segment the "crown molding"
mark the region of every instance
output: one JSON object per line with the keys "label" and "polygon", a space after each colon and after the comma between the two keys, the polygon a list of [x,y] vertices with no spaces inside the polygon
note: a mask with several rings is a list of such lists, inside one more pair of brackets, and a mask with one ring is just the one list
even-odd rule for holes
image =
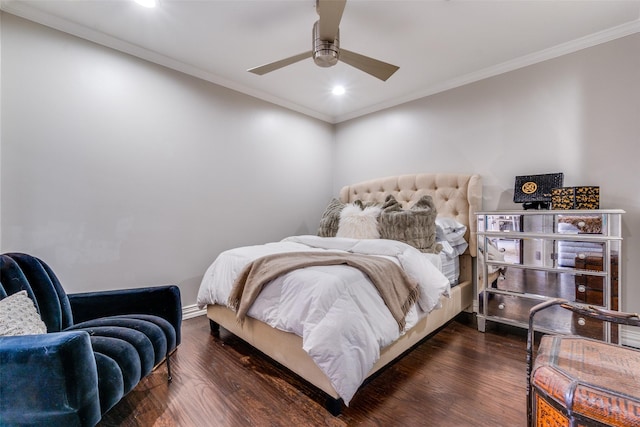
{"label": "crown molding", "polygon": [[325,122],[332,123],[333,117],[327,115],[261,91],[239,84],[206,71],[194,66],[174,59],[79,24],[47,14],[13,0],[2,0],[0,4],[0,10],[42,25],[133,56],[147,61],[215,84],[285,108]]}
{"label": "crown molding", "polygon": [[446,81],[442,83],[413,92],[409,95],[395,98],[352,112],[335,116],[330,116],[264,92],[234,82],[180,61],[168,57],[84,26],[39,11],[15,0],[0,0],[0,10],[43,25],[122,52],[244,94],[334,125],[346,121],[469,84],[585,49],[640,32],[640,18],[633,21],[518,58]]}
{"label": "crown molding", "polygon": [[486,68],[413,93],[408,96],[396,98],[383,103],[378,104],[347,114],[334,118],[334,123],[338,123],[376,112],[422,98],[512,71],[559,57],[640,32],[640,19],[583,37],[549,48]]}

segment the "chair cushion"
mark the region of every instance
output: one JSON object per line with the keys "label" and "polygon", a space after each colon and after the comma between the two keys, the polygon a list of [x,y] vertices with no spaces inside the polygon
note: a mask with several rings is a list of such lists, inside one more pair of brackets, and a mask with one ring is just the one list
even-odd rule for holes
{"label": "chair cushion", "polygon": [[104,330],[97,332],[105,335],[97,336],[90,336],[91,345],[95,354],[100,354],[113,360],[117,365],[119,372],[118,377],[122,378],[122,393],[125,394],[134,388],[142,377],[142,364],[136,346],[124,339],[111,336],[105,336],[108,332]]}
{"label": "chair cushion", "polygon": [[165,335],[167,346],[167,351],[169,351],[177,346],[177,334],[175,329],[171,323],[165,319],[161,317],[152,315],[140,314],[132,314],[130,315],[125,315],[113,316],[110,318],[117,319],[135,319],[147,321],[152,323],[161,328]]}
{"label": "chair cushion", "polygon": [[[160,328],[148,322],[141,321],[131,322],[127,319],[116,319],[109,317],[80,323],[69,328],[67,330],[86,330],[92,338],[95,336],[103,336],[121,339],[133,345],[137,351],[141,367],[141,376],[143,377],[150,373],[155,365],[158,358],[162,359],[166,353],[166,339]],[[156,356],[157,350],[163,351],[160,356]]]}
{"label": "chair cushion", "polygon": [[117,362],[113,359],[105,355],[98,352],[94,352],[97,368],[100,411],[103,414],[114,406],[124,395],[124,381],[121,370]]}
{"label": "chair cushion", "polygon": [[101,410],[103,414],[135,387],[141,379],[150,373],[154,367],[161,362],[167,354],[167,350],[175,346],[175,332],[172,326],[165,320],[159,317],[150,315],[121,315],[102,318],[86,321],[67,328],[67,330],[83,330],[89,333],[92,347],[95,354],[98,368],[98,385],[100,392]]}

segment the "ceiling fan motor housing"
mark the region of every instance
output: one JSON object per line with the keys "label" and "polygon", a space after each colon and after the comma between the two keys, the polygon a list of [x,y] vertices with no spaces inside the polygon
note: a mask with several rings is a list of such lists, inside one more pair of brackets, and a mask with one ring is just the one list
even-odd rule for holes
{"label": "ceiling fan motor housing", "polygon": [[336,64],[339,59],[339,31],[336,35],[335,40],[331,41],[327,40],[323,40],[320,38],[318,21],[316,21],[313,27],[313,57],[314,61],[318,66],[325,67],[330,67]]}

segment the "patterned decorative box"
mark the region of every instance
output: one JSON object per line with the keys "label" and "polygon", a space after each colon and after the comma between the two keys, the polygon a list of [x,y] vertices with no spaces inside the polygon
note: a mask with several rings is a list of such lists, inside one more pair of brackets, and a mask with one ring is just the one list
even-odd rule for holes
{"label": "patterned decorative box", "polygon": [[552,209],[555,210],[565,210],[574,209],[575,203],[575,195],[573,187],[561,187],[552,189],[552,197],[551,195]]}
{"label": "patterned decorative box", "polygon": [[598,186],[582,186],[578,187],[574,187],[575,195],[575,209],[599,209],[599,200],[600,190]]}
{"label": "patterned decorative box", "polygon": [[640,426],[640,352],[629,348],[575,336],[557,336],[547,335],[542,337],[532,372],[533,416],[533,426],[611,426],[624,427]]}
{"label": "patterned decorative box", "polygon": [[579,186],[577,187],[562,187],[551,189],[551,195],[552,209],[557,210],[584,209],[599,209],[599,196],[600,192],[598,186]]}

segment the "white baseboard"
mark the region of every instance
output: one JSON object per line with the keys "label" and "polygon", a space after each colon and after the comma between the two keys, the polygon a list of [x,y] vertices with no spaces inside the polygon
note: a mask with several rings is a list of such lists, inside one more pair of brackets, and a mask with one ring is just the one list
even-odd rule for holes
{"label": "white baseboard", "polygon": [[204,309],[199,309],[197,305],[193,304],[194,305],[184,306],[182,309],[182,316],[183,320],[184,320],[204,315],[206,315],[206,308]]}

